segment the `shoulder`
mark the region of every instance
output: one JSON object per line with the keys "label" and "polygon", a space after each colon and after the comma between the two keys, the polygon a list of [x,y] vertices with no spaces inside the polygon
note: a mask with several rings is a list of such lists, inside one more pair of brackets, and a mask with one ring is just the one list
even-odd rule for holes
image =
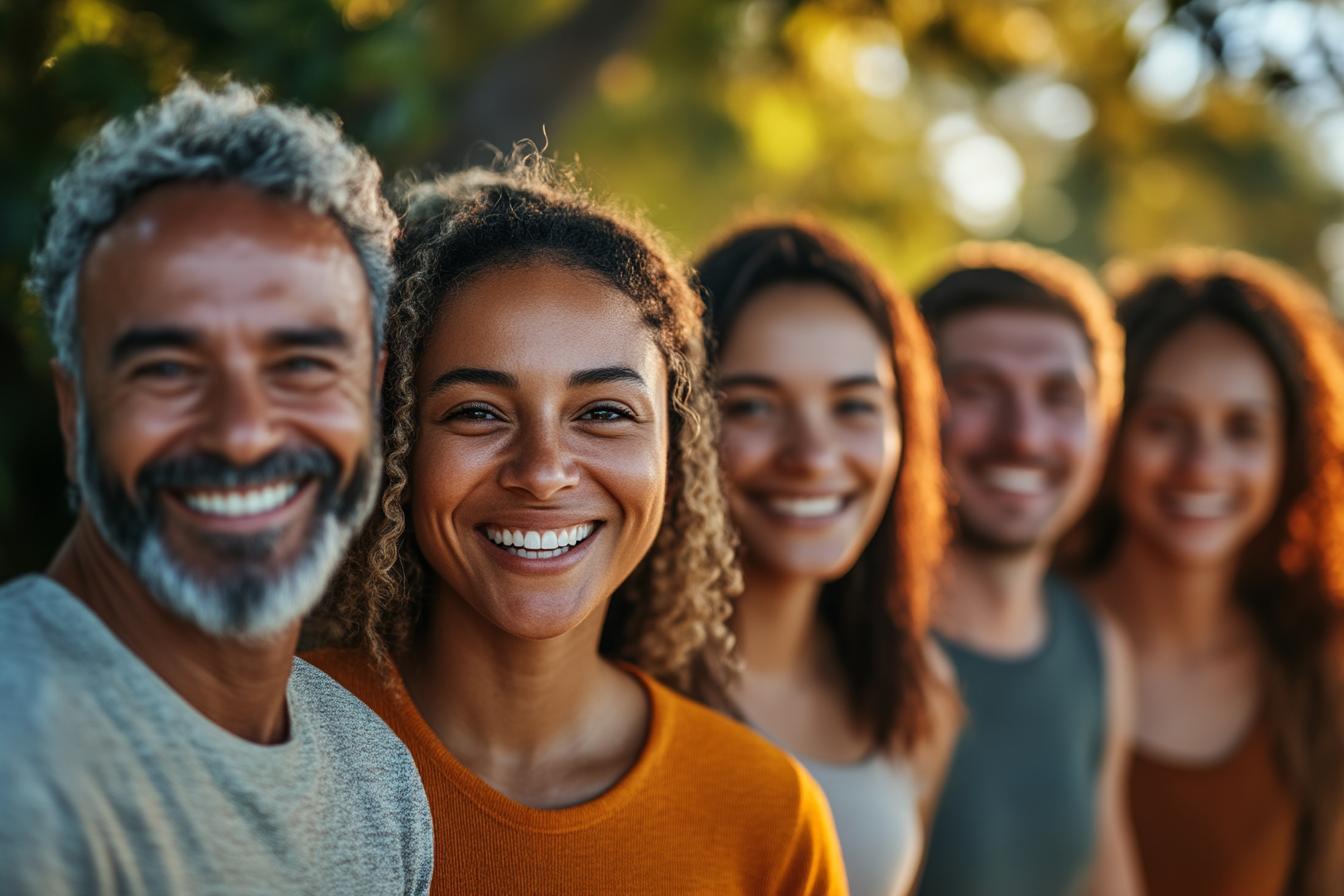
{"label": "shoulder", "polygon": [[927,638],[923,646],[929,673],[925,690],[929,716],[929,728],[927,736],[911,751],[908,761],[918,785],[922,807],[940,790],[955,744],[965,722],[967,711],[959,692],[956,669],[949,657],[933,638]]}
{"label": "shoulder", "polygon": [[308,728],[345,799],[360,807],[365,823],[389,825],[400,830],[400,843],[408,872],[417,877],[427,875],[432,836],[429,807],[420,775],[408,748],[371,708],[329,675],[303,658],[294,658],[289,691],[296,725]]}
{"label": "shoulder", "polygon": [[333,747],[358,753],[368,748],[386,750],[398,755],[405,754],[405,748],[374,710],[342,683],[307,659],[296,657],[293,662],[289,692],[295,714],[301,714],[301,723],[312,726]]}
{"label": "shoulder", "polygon": [[97,702],[99,690],[107,690],[107,665],[83,636],[81,613],[88,613],[73,596],[47,578],[31,575],[0,587],[0,752],[7,756],[22,755],[26,747],[57,742],[80,727],[81,706],[90,701]]}
{"label": "shoulder", "polygon": [[668,748],[678,754],[678,761],[682,761],[684,754],[691,754],[703,772],[742,780],[753,788],[762,788],[780,796],[801,797],[799,774],[806,775],[791,757],[747,726],[688,698],[653,680],[646,679],[659,713],[663,715],[669,729]]}
{"label": "shoulder", "polygon": [[761,833],[769,827],[794,831],[800,825],[812,825],[820,819],[830,825],[829,809],[819,786],[795,759],[746,726],[685,697],[660,684],[646,679],[667,728],[665,766],[676,769],[680,787],[696,791],[694,798],[709,804],[719,804],[734,812],[748,811],[755,815],[745,829]]}

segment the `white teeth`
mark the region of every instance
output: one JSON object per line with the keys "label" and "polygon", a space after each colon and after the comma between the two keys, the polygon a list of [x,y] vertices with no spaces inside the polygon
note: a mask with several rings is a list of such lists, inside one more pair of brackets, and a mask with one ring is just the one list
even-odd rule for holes
{"label": "white teeth", "polygon": [[844,497],[836,495],[810,498],[798,498],[772,497],[768,499],[768,506],[774,512],[780,515],[806,519],[830,516],[839,512],[844,504]]}
{"label": "white teeth", "polygon": [[593,524],[582,524],[573,527],[555,530],[538,531],[534,530],[523,531],[487,527],[484,531],[490,540],[507,549],[510,553],[530,559],[546,559],[565,553],[588,537],[593,531]]}
{"label": "white teeth", "polygon": [[1039,494],[1047,489],[1048,481],[1046,473],[1040,469],[1002,466],[986,467],[982,475],[990,486],[999,490],[1027,495]]}
{"label": "white teeth", "polygon": [[1221,517],[1231,509],[1231,496],[1225,493],[1181,493],[1168,496],[1168,506],[1181,516],[1200,519],[1209,519]]}
{"label": "white teeth", "polygon": [[221,492],[191,492],[183,495],[183,499],[188,506],[198,512],[214,516],[239,518],[266,513],[287,503],[299,489],[298,482],[285,482],[248,490]]}

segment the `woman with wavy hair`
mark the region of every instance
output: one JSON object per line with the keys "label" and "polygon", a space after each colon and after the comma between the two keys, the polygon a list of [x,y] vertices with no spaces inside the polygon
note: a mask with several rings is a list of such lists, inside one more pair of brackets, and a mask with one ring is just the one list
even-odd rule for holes
{"label": "woman with wavy hair", "polygon": [[696,265],[706,304],[722,418],[721,455],[731,513],[742,538],[745,586],[732,619],[745,664],[732,696],[749,722],[800,759],[821,785],[832,806],[853,893],[886,895],[906,893],[916,874],[933,796],[949,755],[958,704],[949,683],[950,669],[925,639],[933,574],[945,543],[945,503],[937,437],[939,390],[930,341],[913,305],[839,237],[817,223],[799,219],[748,224],[726,234]]}
{"label": "woman with wavy hair", "polygon": [[1116,616],[1132,639],[1139,682],[1136,745],[1129,778],[1131,813],[1149,895],[1344,893],[1344,366],[1323,298],[1299,279],[1274,264],[1236,252],[1184,250],[1147,269],[1112,267],[1123,297],[1117,314],[1127,338],[1125,404],[1105,483],[1066,557],[1088,591]]}
{"label": "woman with wavy hair", "polygon": [[408,745],[425,781],[435,824],[435,893],[843,893],[843,873],[825,799],[807,774],[754,733],[681,695],[721,702],[730,667],[729,595],[737,582],[715,457],[713,401],[705,383],[699,306],[686,278],[650,230],[549,176],[539,159],[498,171],[473,169],[411,190],[396,255],[401,278],[390,308],[384,389],[386,483],[378,511],[353,553],[327,614],[350,647],[317,651],[311,659],[373,707]]}

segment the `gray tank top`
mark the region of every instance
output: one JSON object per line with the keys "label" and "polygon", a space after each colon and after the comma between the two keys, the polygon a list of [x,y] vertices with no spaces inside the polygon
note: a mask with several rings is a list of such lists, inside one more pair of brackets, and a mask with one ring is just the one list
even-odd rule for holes
{"label": "gray tank top", "polygon": [[1048,628],[1045,645],[1031,656],[1007,659],[986,656],[940,636],[939,641],[954,664],[968,716],[953,756],[930,835],[919,893],[943,896],[1069,896],[1084,891],[1095,850],[1097,785],[1105,742],[1104,664],[1094,618],[1078,597],[1062,582],[1051,577],[1045,587]]}
{"label": "gray tank top", "polygon": [[[874,753],[865,759],[852,763],[831,763],[792,754],[806,769],[822,789],[830,806],[841,847],[851,896],[905,896],[913,883],[923,844],[923,832],[917,809],[917,788],[908,765]],[[756,730],[788,753],[788,748],[760,729]]]}

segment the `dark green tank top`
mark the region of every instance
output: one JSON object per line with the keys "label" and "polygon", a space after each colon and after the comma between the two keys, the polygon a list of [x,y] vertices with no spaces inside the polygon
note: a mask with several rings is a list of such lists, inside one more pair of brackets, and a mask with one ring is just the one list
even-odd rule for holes
{"label": "dark green tank top", "polygon": [[932,828],[919,892],[928,896],[1070,896],[1086,889],[1096,837],[1096,793],[1105,740],[1104,664],[1094,618],[1078,597],[1062,582],[1051,577],[1045,585],[1048,632],[1043,646],[1031,656],[1007,659],[988,656],[941,637],[937,638],[954,665],[968,716],[952,760]]}

